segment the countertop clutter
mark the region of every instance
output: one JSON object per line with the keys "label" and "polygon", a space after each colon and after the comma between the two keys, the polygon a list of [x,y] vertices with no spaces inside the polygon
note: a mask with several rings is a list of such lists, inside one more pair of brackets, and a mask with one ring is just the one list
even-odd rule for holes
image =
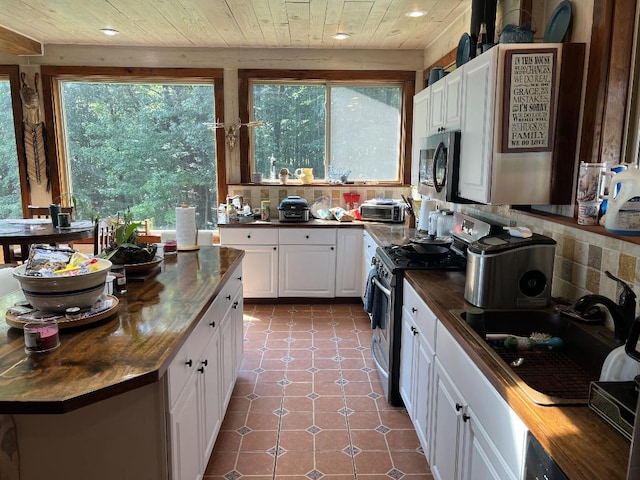
{"label": "countertop clutter", "polygon": [[[571,480],[625,479],[630,447],[630,443],[587,406],[541,406],[533,403],[517,385],[511,381],[502,368],[493,358],[489,357],[479,343],[479,337],[470,334],[450,311],[471,307],[464,299],[465,276],[463,272],[429,271],[407,271],[406,279],[433,311],[498,392],[507,402],[564,472]],[[367,225],[366,229],[379,245],[404,244],[415,235],[415,230],[398,226],[392,227],[384,225]]]}

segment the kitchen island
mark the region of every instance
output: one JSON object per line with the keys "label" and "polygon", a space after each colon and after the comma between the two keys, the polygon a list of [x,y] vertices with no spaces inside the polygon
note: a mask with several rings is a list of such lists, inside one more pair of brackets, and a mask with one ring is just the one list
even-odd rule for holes
{"label": "kitchen island", "polygon": [[[235,249],[211,246],[165,258],[158,274],[142,282],[129,282],[126,294],[119,297],[119,309],[115,315],[91,326],[61,330],[59,348],[46,354],[26,355],[22,331],[0,324],[0,415],[15,421],[20,460],[20,479],[55,478],[75,479],[98,478],[148,479],[177,478],[176,469],[180,463],[173,444],[181,424],[178,407],[191,397],[190,381],[194,381],[193,392],[200,397],[210,384],[198,379],[223,368],[223,363],[232,360],[228,373],[208,376],[217,380],[214,386],[223,391],[217,410],[218,424],[224,414],[230,384],[234,383],[241,354],[242,319],[241,268],[243,252]],[[202,470],[208,448],[199,446],[200,440],[212,443],[196,426],[191,445],[181,445],[199,451],[193,470]],[[4,310],[24,298],[20,290],[0,299],[0,307]],[[204,398],[197,397],[196,408],[200,414],[205,408]],[[199,359],[200,352],[215,352],[216,358]],[[209,349],[208,335],[215,346],[226,345],[221,351]],[[230,335],[222,340],[226,323],[230,325]],[[193,357],[183,361],[181,356],[195,352]],[[227,349],[237,345],[241,351]]]}

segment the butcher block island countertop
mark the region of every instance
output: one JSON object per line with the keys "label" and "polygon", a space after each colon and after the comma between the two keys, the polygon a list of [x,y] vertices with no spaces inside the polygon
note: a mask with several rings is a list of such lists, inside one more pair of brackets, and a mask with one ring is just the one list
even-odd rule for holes
{"label": "butcher block island countertop", "polygon": [[[159,381],[175,354],[228,279],[227,272],[233,271],[241,262],[244,252],[230,248],[207,246],[193,252],[180,252],[174,257],[165,257],[159,274],[142,282],[130,281],[127,286],[128,292],[119,298],[119,309],[116,315],[98,324],[60,332],[61,347],[49,353],[27,355],[24,350],[23,332],[0,321],[0,414],[58,414],[71,411]],[[25,299],[20,291],[0,298],[0,311],[4,312],[17,301]]]}

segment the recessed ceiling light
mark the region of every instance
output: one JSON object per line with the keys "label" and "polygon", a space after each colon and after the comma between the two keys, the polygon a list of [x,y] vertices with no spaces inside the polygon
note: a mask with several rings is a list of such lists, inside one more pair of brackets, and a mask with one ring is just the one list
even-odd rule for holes
{"label": "recessed ceiling light", "polygon": [[337,40],[344,40],[350,37],[350,35],[346,33],[339,32],[335,34],[331,37]]}
{"label": "recessed ceiling light", "polygon": [[110,28],[104,28],[100,31],[104,34],[110,36],[114,36],[120,33],[120,32],[114,29]]}
{"label": "recessed ceiling light", "polygon": [[408,17],[414,18],[418,18],[426,15],[428,13],[427,12],[419,10],[414,10],[416,11],[411,11],[406,13],[405,15]]}

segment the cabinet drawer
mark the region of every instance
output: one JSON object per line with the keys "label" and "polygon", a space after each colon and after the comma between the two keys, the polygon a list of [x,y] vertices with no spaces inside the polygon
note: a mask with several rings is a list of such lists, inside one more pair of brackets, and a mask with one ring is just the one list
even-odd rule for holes
{"label": "cabinet drawer", "polygon": [[293,245],[303,245],[307,244],[312,245],[336,245],[336,228],[281,228],[279,231],[279,243],[282,245],[288,244]]}
{"label": "cabinet drawer", "polygon": [[522,472],[527,428],[522,421],[495,389],[480,370],[443,325],[438,321],[436,340],[436,355],[440,360],[447,373],[471,406],[475,419],[482,427],[503,458],[505,463],[516,477]]}
{"label": "cabinet drawer", "polygon": [[221,245],[240,244],[256,245],[259,244],[278,244],[278,229],[274,228],[254,228],[250,227],[234,228],[224,228],[220,228],[220,239]]}
{"label": "cabinet drawer", "polygon": [[403,289],[403,304],[406,310],[411,316],[416,326],[425,338],[431,347],[435,348],[436,327],[437,321],[436,316],[406,280],[404,280]]}

